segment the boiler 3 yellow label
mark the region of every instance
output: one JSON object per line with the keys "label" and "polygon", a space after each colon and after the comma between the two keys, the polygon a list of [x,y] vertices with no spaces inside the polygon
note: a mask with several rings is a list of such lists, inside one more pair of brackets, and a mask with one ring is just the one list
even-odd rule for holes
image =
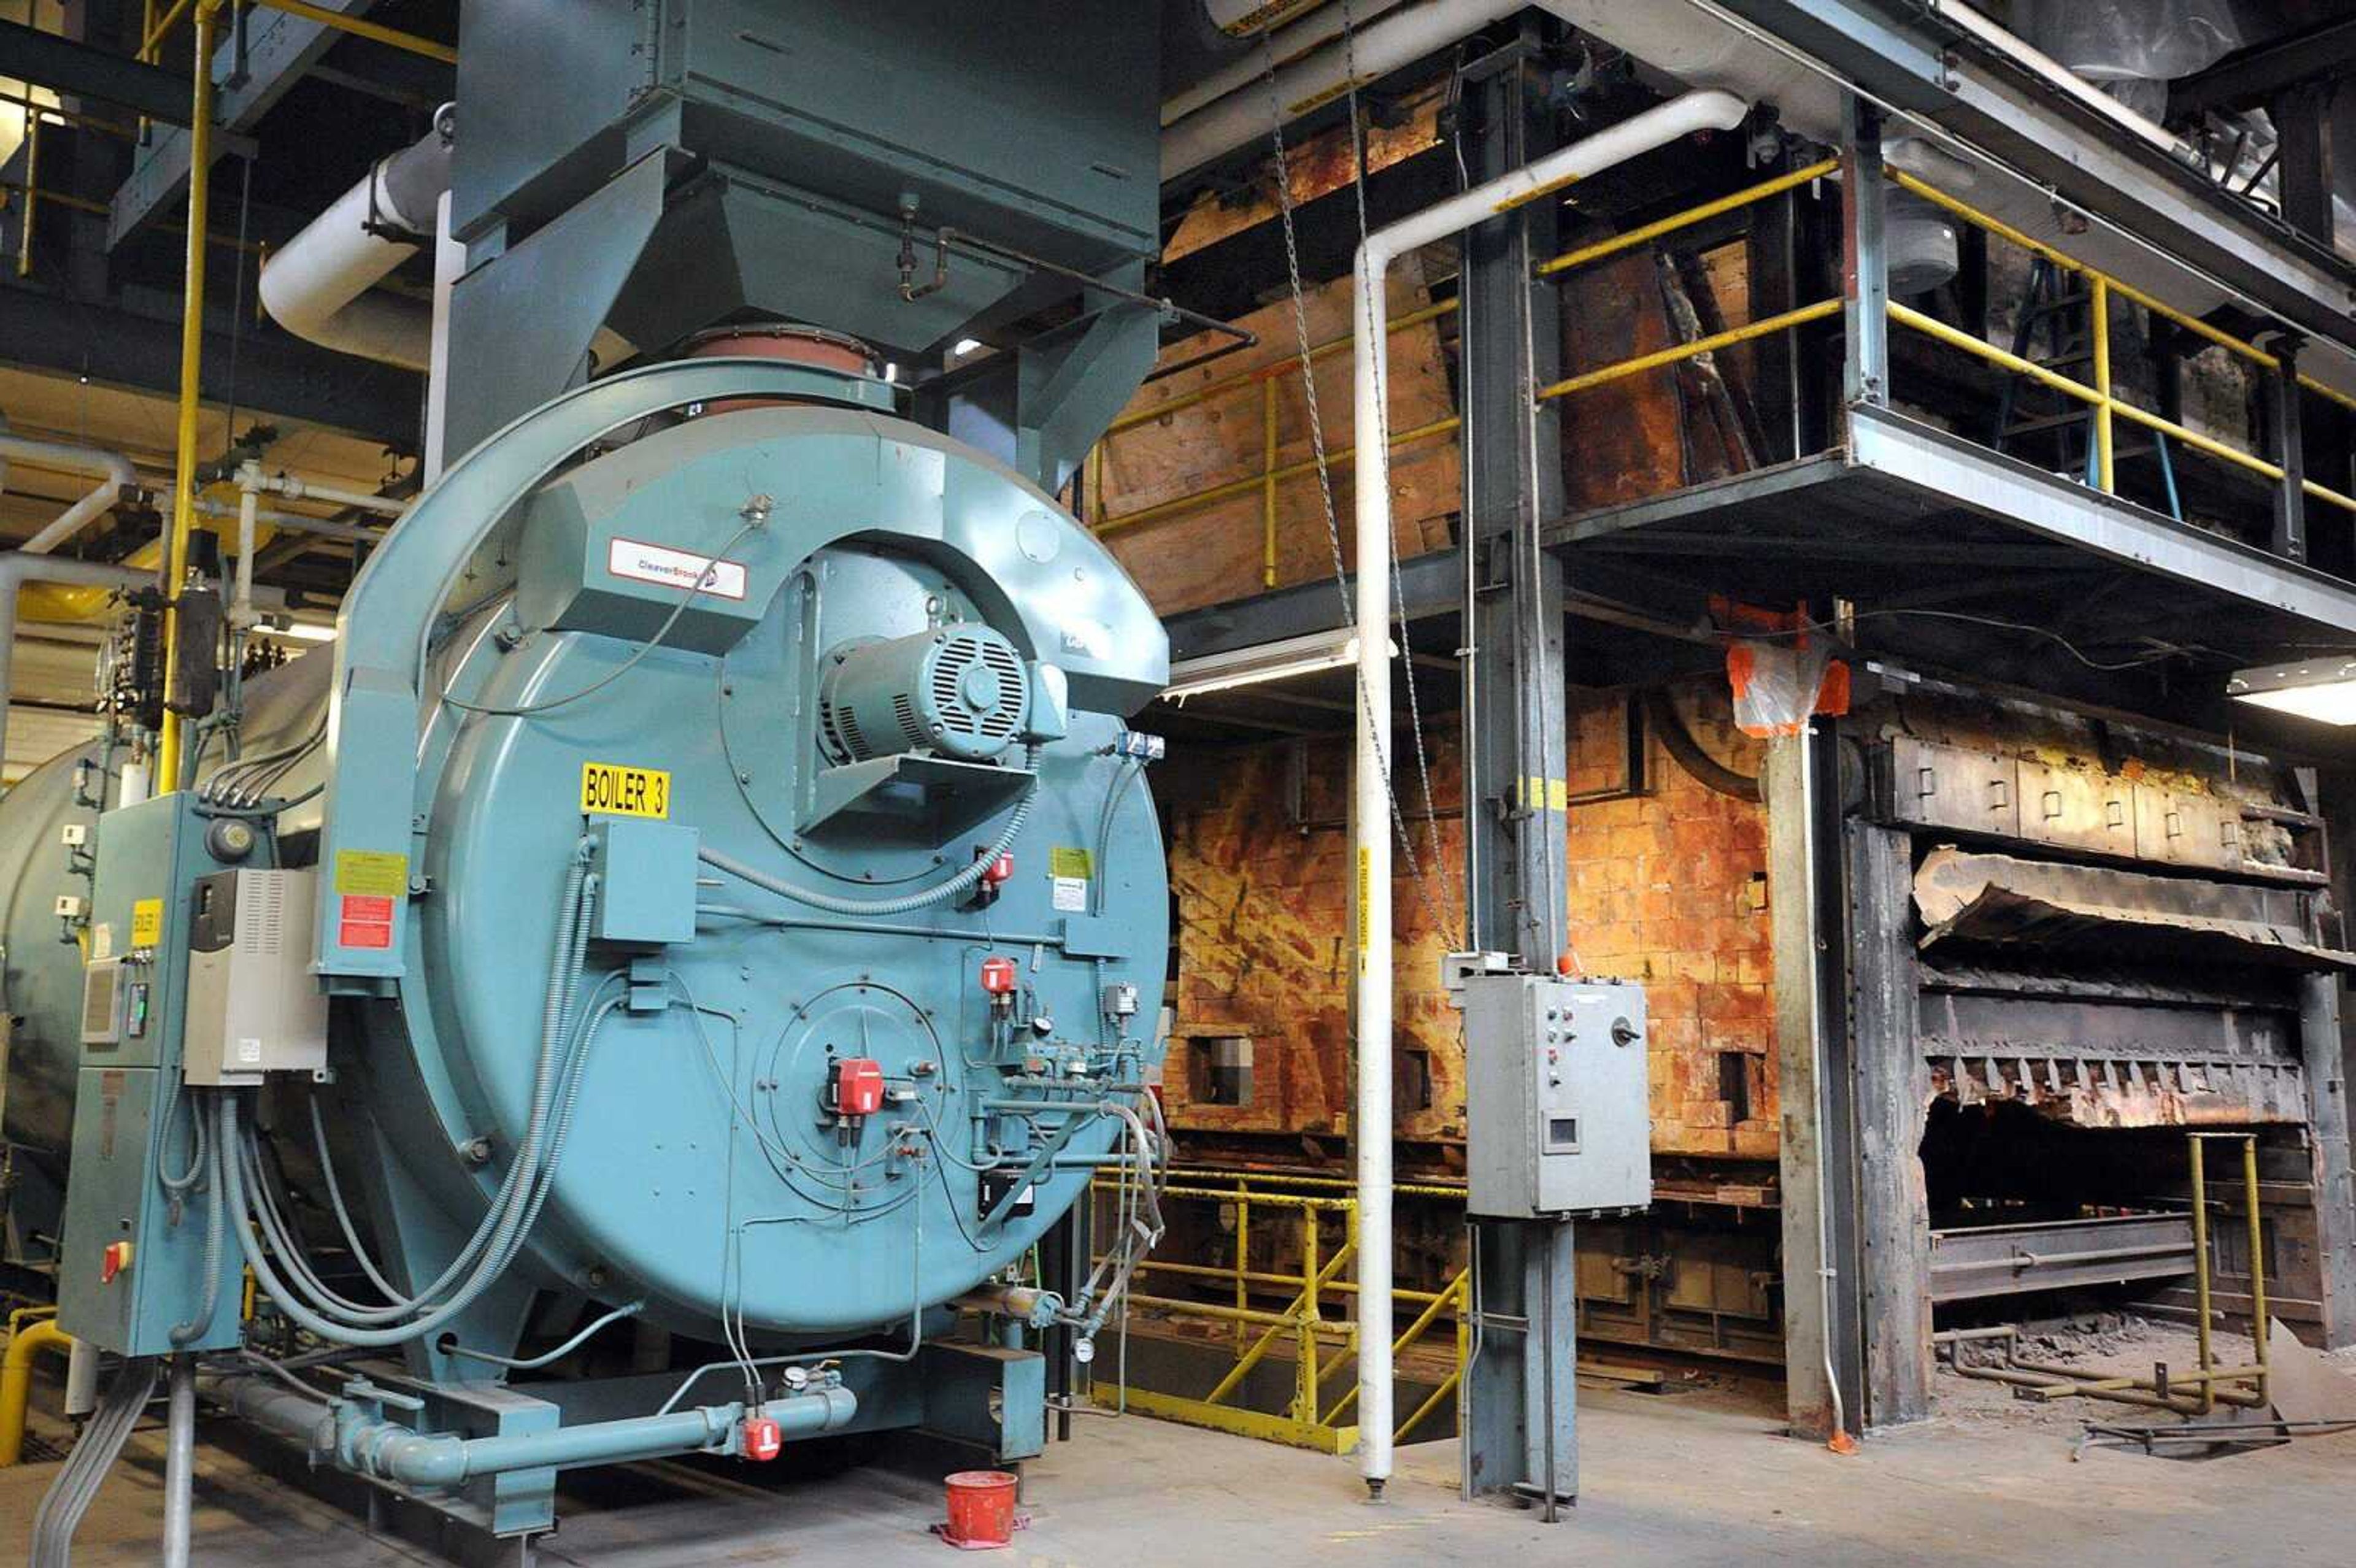
{"label": "boiler 3 yellow label", "polygon": [[667,771],[594,762],[583,764],[579,808],[584,813],[668,819],[671,778]]}
{"label": "boiler 3 yellow label", "polygon": [[162,942],[165,901],[159,898],[137,900],[133,906],[130,932],[130,943],[133,947],[155,947]]}

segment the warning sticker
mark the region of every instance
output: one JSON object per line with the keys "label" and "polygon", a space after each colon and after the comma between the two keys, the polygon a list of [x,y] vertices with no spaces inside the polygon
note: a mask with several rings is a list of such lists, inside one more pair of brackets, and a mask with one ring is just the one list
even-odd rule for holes
{"label": "warning sticker", "polygon": [[1051,875],[1056,878],[1076,878],[1085,880],[1093,876],[1092,853],[1087,848],[1069,846],[1056,846],[1050,848],[1049,856]]}
{"label": "warning sticker", "polygon": [[130,929],[130,943],[133,947],[152,947],[160,944],[163,938],[164,901],[160,897],[138,900],[134,903]]}
{"label": "warning sticker", "polygon": [[112,923],[98,923],[90,928],[88,958],[93,961],[102,961],[113,956],[113,927]]}
{"label": "warning sticker", "polygon": [[579,807],[584,814],[599,814],[664,819],[668,817],[671,775],[666,771],[594,762],[583,764]]}
{"label": "warning sticker", "polygon": [[1088,883],[1086,878],[1058,876],[1053,880],[1052,904],[1055,911],[1066,912],[1086,912],[1088,905]]}
{"label": "warning sticker", "polygon": [[337,893],[371,895],[389,898],[405,897],[408,891],[409,857],[404,853],[386,851],[340,850],[336,857],[333,888]]}
{"label": "warning sticker", "polygon": [[369,894],[345,894],[340,897],[338,915],[338,944],[350,948],[386,949],[391,947],[395,901],[391,896]]}
{"label": "warning sticker", "polygon": [[616,577],[687,590],[700,589],[702,593],[742,602],[747,595],[747,570],[742,563],[722,560],[651,543],[616,537],[608,543],[608,572]]}

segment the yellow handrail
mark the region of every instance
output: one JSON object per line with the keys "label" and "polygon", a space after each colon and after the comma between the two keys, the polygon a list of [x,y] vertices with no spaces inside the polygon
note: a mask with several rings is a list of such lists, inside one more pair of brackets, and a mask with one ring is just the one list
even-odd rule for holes
{"label": "yellow handrail", "polygon": [[[1173,515],[1207,507],[1259,489],[1269,483],[1314,472],[1319,464],[1313,456],[1286,464],[1269,474],[1249,475],[1120,515],[1101,517],[1092,526],[1099,538]],[[1461,418],[1453,415],[1393,433],[1388,443],[1393,450],[1451,432],[1461,427]],[[1328,452],[1325,461],[1329,469],[1345,466],[1355,455],[1355,445]]]}
{"label": "yellow handrail", "polygon": [[457,64],[458,55],[454,48],[423,37],[354,16],[330,11],[301,0],[254,0],[258,4],[337,30],[448,64]]}
{"label": "yellow handrail", "polygon": [[[2107,389],[2109,365],[2106,327],[2098,328],[2095,347],[2097,386],[2091,386],[2017,355],[1898,302],[1890,301],[1887,308],[1891,320],[2091,406],[2095,413],[2103,490],[2109,494],[2114,477],[2107,414],[2126,419],[2274,482],[2282,481],[2285,470],[2279,465],[2115,397]],[[2356,499],[2309,480],[2301,485],[2304,494],[2355,513]],[[2095,299],[2106,303],[2107,288],[2097,286]]]}
{"label": "yellow handrail", "polygon": [[1665,235],[1752,204],[1836,172],[1840,166],[1838,159],[1827,159],[1779,176],[1751,187],[1601,240],[1558,254],[1537,267],[1537,276],[1547,277],[1647,243]]}
{"label": "yellow handrail", "polygon": [[1739,326],[1569,377],[1538,389],[1535,396],[1541,400],[1564,396],[1837,315],[1843,309],[1844,301],[1831,298]]}

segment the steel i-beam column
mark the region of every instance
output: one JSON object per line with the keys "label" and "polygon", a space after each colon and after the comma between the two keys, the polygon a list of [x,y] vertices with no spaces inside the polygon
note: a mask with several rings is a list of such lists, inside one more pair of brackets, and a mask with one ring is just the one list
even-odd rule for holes
{"label": "steel i-beam column", "polygon": [[[1537,545],[1538,527],[1564,504],[1558,403],[1534,404],[1532,389],[1557,376],[1560,349],[1557,290],[1533,282],[1536,261],[1555,252],[1555,202],[1530,202],[1469,232],[1461,274],[1466,509],[1462,543],[1467,563],[1466,830],[1471,947],[1513,954],[1529,969],[1550,973],[1566,944],[1563,565]],[[1575,1277],[1570,1224],[1475,1219],[1471,1222],[1482,1350],[1466,1373],[1462,1454],[1464,1495],[1512,1492],[1541,1499],[1549,1513],[1577,1495]],[[1525,19],[1519,37],[1467,69],[1470,179],[1476,184],[1520,167],[1554,145],[1538,23]]]}

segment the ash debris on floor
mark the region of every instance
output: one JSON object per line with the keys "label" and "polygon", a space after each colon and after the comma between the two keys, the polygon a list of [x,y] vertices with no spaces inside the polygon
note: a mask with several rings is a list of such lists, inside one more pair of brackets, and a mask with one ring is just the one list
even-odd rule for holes
{"label": "ash debris on floor", "polygon": [[[2102,1311],[2020,1324],[2017,1353],[2022,1360],[2072,1366],[2089,1376],[2148,1375],[2160,1364],[2179,1373],[2199,1366],[2199,1338],[2192,1327],[2122,1311]],[[1944,1350],[1935,1364],[1936,1416],[1965,1425],[2044,1432],[2074,1438],[2087,1422],[2166,1423],[2164,1413],[2137,1410],[2115,1402],[2083,1397],[2045,1401],[2020,1396],[2007,1383],[1960,1375]],[[2219,1329],[2211,1339],[2220,1363],[2247,1361],[2252,1349],[2246,1329]],[[2356,1412],[2356,1346],[2323,1358],[2347,1382],[2346,1407]],[[1997,1342],[1966,1343],[1960,1349],[1974,1365],[2000,1365],[2004,1346]]]}

